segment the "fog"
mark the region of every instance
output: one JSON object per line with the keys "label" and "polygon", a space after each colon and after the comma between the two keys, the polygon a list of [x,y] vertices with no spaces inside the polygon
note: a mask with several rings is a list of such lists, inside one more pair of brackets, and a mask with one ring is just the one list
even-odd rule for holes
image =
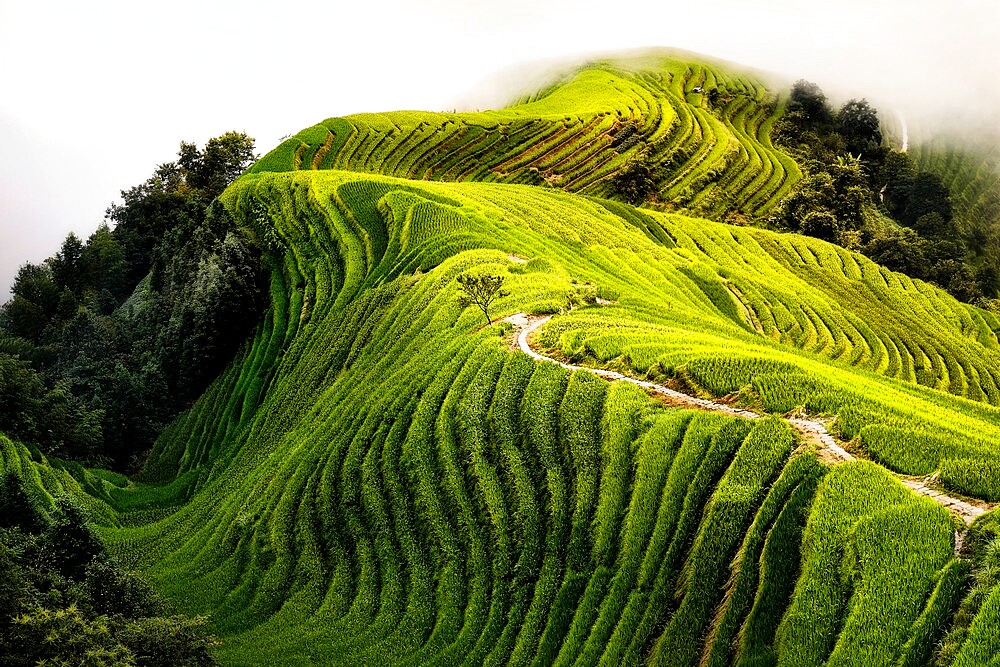
{"label": "fog", "polygon": [[774,73],[786,82],[805,77],[820,84],[835,101],[863,95],[887,112],[903,114],[923,135],[944,127],[995,127],[1000,104],[1000,78],[994,58],[1000,31],[1000,5],[993,0],[842,1],[835,4],[789,0],[674,2],[622,2],[518,0],[488,3],[453,0],[369,0],[363,3],[287,1],[282,3],[179,1],[167,3],[101,2],[84,3],[0,0],[0,299],[4,296],[18,265],[51,255],[69,230],[85,237],[95,229],[119,191],[143,181],[157,164],[173,159],[180,140],[202,142],[233,128],[256,136],[259,153],[267,152],[282,137],[325,118],[355,112],[400,109],[488,108],[500,105],[557,69],[608,52],[646,47],[677,47]]}

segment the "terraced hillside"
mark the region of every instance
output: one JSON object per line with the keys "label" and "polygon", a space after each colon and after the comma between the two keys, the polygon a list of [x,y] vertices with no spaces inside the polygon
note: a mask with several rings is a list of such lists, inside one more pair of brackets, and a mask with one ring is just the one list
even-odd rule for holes
{"label": "terraced hillside", "polygon": [[735,73],[712,63],[682,59],[670,51],[637,58],[599,62],[572,73],[566,80],[504,110],[474,113],[405,112],[368,114],[329,119],[289,138],[255,165],[253,172],[319,169],[340,169],[427,180],[498,182],[536,185],[602,196],[611,196],[613,178],[636,163],[656,168],[657,187],[661,200],[716,216],[732,212],[751,217],[768,213],[802,176],[793,160],[773,146],[770,131],[783,110],[783,102],[755,75]]}
{"label": "terraced hillside", "polygon": [[[606,662],[727,663],[770,655],[789,665],[874,659],[885,665],[904,650],[926,650],[920,614],[954,602],[933,597],[934,589],[961,569],[952,563],[952,522],[944,509],[911,493],[880,468],[866,461],[825,469],[780,420],[755,423],[657,407],[639,390],[533,361],[510,348],[503,323],[483,328],[480,314],[457,306],[455,275],[487,269],[507,276],[511,294],[498,306],[503,312],[557,310],[571,284],[589,281],[616,303],[557,315],[542,335],[569,356],[617,322],[617,334],[641,326],[653,336],[637,340],[634,349],[657,349],[658,363],[685,358],[692,377],[710,378],[721,348],[741,352],[766,408],[779,399],[809,406],[808,382],[776,382],[823,368],[814,391],[832,405],[851,390],[880,396],[864,402],[888,430],[896,423],[959,432],[973,423],[984,435],[997,429],[996,409],[848,365],[757,332],[734,301],[722,309],[711,297],[726,286],[707,272],[730,254],[722,240],[732,229],[704,221],[604,206],[591,199],[508,185],[424,183],[330,171],[247,176],[227,193],[227,203],[275,252],[272,311],[243,357],[162,439],[146,478],[171,485],[124,488],[94,477],[89,492],[101,509],[106,538],[190,612],[209,612],[225,641],[220,653],[227,662],[371,662]],[[780,236],[755,230],[754,266],[770,262],[778,285],[824,284],[832,278],[780,249]],[[972,319],[975,312],[934,293],[908,292],[878,270],[854,278],[860,288],[885,290],[885,299],[936,299]],[[36,471],[23,450],[7,444],[4,459]],[[939,324],[961,339],[963,329],[946,316]],[[72,484],[45,471],[44,485]],[[831,246],[805,240],[818,253]],[[634,351],[632,369],[646,370]],[[853,573],[844,581],[834,563]]]}
{"label": "terraced hillside", "polygon": [[[0,437],[0,466],[31,482],[41,505],[63,491],[83,499],[112,551],[139,569],[185,613],[210,615],[224,664],[926,665],[968,588],[969,561],[956,556],[956,520],[942,506],[905,488],[896,473],[920,476],[982,501],[1000,500],[998,319],[823,241],[639,209],[601,198],[601,180],[550,188],[510,182],[542,164],[519,149],[466,148],[456,119],[453,142],[406,163],[404,143],[418,145],[416,120],[403,136],[402,113],[344,119],[317,142],[286,143],[226,190],[222,202],[266,253],[271,271],[271,308],[236,360],[197,402],[163,433],[139,480],[60,466]],[[636,386],[534,360],[518,350],[512,325],[459,305],[457,276],[480,271],[503,276],[508,294],[492,314],[552,314],[535,341],[552,356],[607,367],[778,415],[803,410],[835,419],[835,431],[862,460],[837,464],[775,416],[753,421],[664,406]],[[699,107],[692,86],[710,87],[709,68],[690,64],[683,79],[603,66],[491,119],[538,116],[538,130],[573,106],[592,133],[610,118],[572,99],[635,109],[636,90],[678,85],[691,102],[661,104],[660,117]],[[954,665],[975,665],[996,652],[999,584],[974,611]],[[715,182],[723,209],[766,190],[751,179]],[[580,174],[626,164],[631,146],[596,167],[578,136]],[[704,184],[692,171],[717,158],[706,154],[660,186],[664,194],[679,183]],[[750,137],[703,109],[735,136],[734,153],[752,161]],[[654,122],[669,143],[686,124]],[[379,133],[396,147],[356,151]],[[580,307],[567,297],[592,292],[601,298]],[[503,177],[492,168],[518,156]],[[523,142],[523,151],[546,145],[540,138]]]}

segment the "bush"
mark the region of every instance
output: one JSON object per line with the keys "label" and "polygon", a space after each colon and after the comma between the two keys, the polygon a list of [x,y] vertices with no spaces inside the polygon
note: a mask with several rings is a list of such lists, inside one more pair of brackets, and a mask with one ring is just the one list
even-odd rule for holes
{"label": "bush", "polygon": [[86,566],[84,577],[84,589],[93,609],[97,614],[110,616],[119,615],[129,618],[154,616],[162,611],[162,606],[151,587],[142,579],[133,573],[124,570],[114,562],[107,559],[95,559]]}
{"label": "bush", "polygon": [[7,640],[6,664],[13,666],[20,665],[80,665],[90,667],[130,667],[137,664],[130,650],[118,640],[113,631],[113,622],[106,617],[91,617],[85,614],[74,604],[64,609],[51,610],[43,607],[35,607],[15,617],[11,635]]}
{"label": "bush", "polygon": [[215,642],[205,631],[206,619],[202,617],[191,618],[175,616],[173,617],[155,617],[143,618],[126,624],[119,635],[120,639],[135,655],[137,665],[144,667],[199,667],[217,664],[209,651]]}
{"label": "bush", "polygon": [[60,496],[55,499],[55,510],[51,524],[47,526],[40,539],[40,544],[44,555],[56,568],[67,576],[79,581],[84,580],[86,569],[97,556],[104,553],[103,546],[88,525],[86,515],[82,507],[70,496]]}
{"label": "bush", "polygon": [[[205,620],[180,617],[158,618],[163,606],[149,585],[111,560],[87,524],[83,509],[68,496],[57,497],[51,519],[42,515],[32,501],[22,480],[7,470],[0,483],[0,518],[4,519],[0,529],[0,661],[5,665],[89,665],[104,667],[142,665],[209,665],[215,663],[209,652],[213,639],[204,633]],[[16,506],[18,514],[6,513]]]}

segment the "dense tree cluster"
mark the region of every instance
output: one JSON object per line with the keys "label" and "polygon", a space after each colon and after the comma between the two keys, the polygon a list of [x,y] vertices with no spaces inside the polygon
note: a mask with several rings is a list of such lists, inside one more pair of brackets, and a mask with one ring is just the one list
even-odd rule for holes
{"label": "dense tree cluster", "polygon": [[616,194],[626,202],[634,206],[638,206],[642,204],[657,191],[657,178],[656,169],[645,161],[637,160],[619,173],[614,176],[612,185]]}
{"label": "dense tree cluster", "polygon": [[264,283],[260,251],[243,236],[215,197],[253,161],[253,140],[241,133],[230,132],[208,141],[204,150],[182,142],[177,161],[160,165],[146,182],[122,192],[123,203],[110,206],[108,220],[84,242],[71,232],[57,253],[41,264],[24,264],[17,274],[10,299],[0,310],[0,431],[38,445],[48,453],[123,468],[134,462],[147,450],[164,423],[200,392],[229,360],[257,321],[263,306]]}
{"label": "dense tree cluster", "polygon": [[804,179],[800,186],[785,199],[773,217],[782,227],[851,247],[854,237],[851,233],[864,228],[872,202],[871,194],[866,186],[863,170],[859,160],[850,156],[840,158],[821,169],[813,169]]}
{"label": "dense tree cluster", "polygon": [[54,510],[48,516],[39,512],[20,479],[10,472],[0,478],[0,654],[3,664],[13,667],[43,664],[61,665],[154,666],[195,666],[216,664],[209,651],[213,640],[203,632],[204,619],[166,615],[164,604],[144,581],[124,569],[110,557],[88,527],[84,510],[68,497],[57,497]]}
{"label": "dense tree cluster", "polygon": [[835,112],[817,84],[799,80],[792,88],[786,113],[778,129],[778,137],[804,167],[805,177],[799,187],[784,199],[770,220],[775,226],[822,238],[863,253],[889,268],[939,284],[962,301],[981,303],[997,295],[999,262],[983,256],[982,243],[962,235],[954,222],[950,193],[937,175],[918,171],[908,154],[884,147],[877,111],[864,100],[851,99]]}

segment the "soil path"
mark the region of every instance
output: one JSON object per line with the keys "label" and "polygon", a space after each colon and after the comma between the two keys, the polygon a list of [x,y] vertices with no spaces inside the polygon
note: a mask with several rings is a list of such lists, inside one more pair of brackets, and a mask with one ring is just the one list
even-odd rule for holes
{"label": "soil path", "polygon": [[[551,362],[569,370],[583,370],[607,379],[629,382],[661,396],[671,403],[679,406],[710,411],[752,419],[759,419],[764,416],[752,411],[701,398],[695,397],[659,384],[630,377],[614,371],[579,366],[559,361],[540,353],[530,346],[528,336],[551,319],[551,316],[539,317],[519,313],[503,319],[513,324],[518,333],[517,342],[520,350],[537,360]],[[804,417],[784,417],[785,421],[798,431],[806,440],[817,445],[824,458],[836,462],[856,460],[854,456],[843,448],[829,432],[825,424],[817,420]],[[924,480],[909,478],[897,475],[904,485],[916,492],[929,497],[949,510],[959,515],[966,524],[970,524],[989,509],[945,494],[928,486]],[[956,550],[962,542],[956,539]]]}

